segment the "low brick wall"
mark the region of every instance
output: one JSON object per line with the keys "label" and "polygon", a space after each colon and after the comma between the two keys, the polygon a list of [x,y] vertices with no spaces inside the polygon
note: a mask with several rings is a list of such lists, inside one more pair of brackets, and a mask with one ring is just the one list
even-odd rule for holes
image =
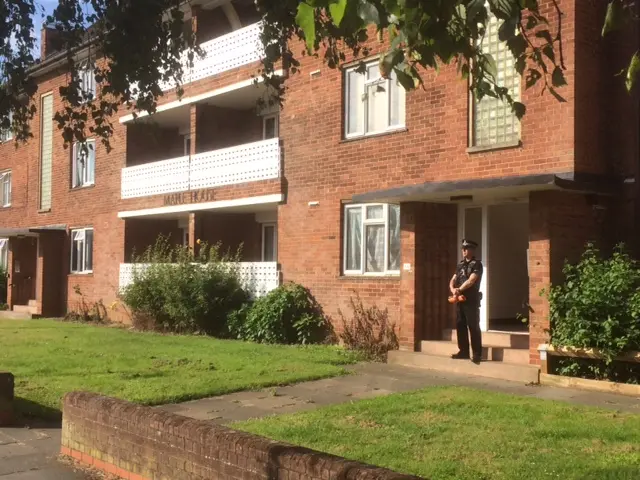
{"label": "low brick wall", "polygon": [[319,452],[274,441],[214,424],[173,414],[160,410],[90,393],[74,392],[66,395],[63,404],[62,454],[72,457],[95,468],[129,480],[150,479],[219,479],[330,480],[334,479],[373,480],[409,480],[418,478],[367,465]]}
{"label": "low brick wall", "polygon": [[14,397],[14,378],[12,374],[7,372],[0,372],[0,426],[6,426],[11,424],[14,419],[13,403]]}

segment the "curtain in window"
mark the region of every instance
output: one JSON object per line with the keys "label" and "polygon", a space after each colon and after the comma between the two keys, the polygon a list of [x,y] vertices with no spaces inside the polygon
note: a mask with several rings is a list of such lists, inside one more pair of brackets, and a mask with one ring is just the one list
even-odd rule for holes
{"label": "curtain in window", "polygon": [[388,270],[395,271],[400,269],[400,264],[401,260],[400,255],[400,207],[397,205],[389,205],[388,209],[389,211],[389,257]]}
{"label": "curtain in window", "polygon": [[346,265],[346,270],[355,271],[361,270],[362,232],[362,208],[351,208],[347,210],[347,237],[346,254],[347,258]]}
{"label": "curtain in window", "polygon": [[384,272],[384,245],[385,241],[384,237],[385,227],[383,224],[378,225],[366,225],[366,272]]}

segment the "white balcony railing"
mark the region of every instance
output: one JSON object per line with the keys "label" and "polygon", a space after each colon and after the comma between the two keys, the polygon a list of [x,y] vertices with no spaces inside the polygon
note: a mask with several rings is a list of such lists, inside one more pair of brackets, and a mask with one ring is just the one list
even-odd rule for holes
{"label": "white balcony railing", "polygon": [[233,147],[201,153],[196,155],[161,161],[126,168],[122,169],[121,195],[123,199],[209,188],[255,181],[280,178],[280,140],[276,138]]}
{"label": "white balcony railing", "polygon": [[[264,56],[264,49],[260,37],[262,23],[258,22],[201,44],[200,47],[205,54],[204,59],[195,54],[193,67],[189,69],[186,53],[182,62],[184,70],[183,84],[187,84],[245,65],[261,60]],[[171,81],[161,85],[162,90],[168,90],[176,86]]]}
{"label": "white balcony railing", "polygon": [[[254,299],[265,295],[279,286],[280,280],[277,262],[241,262],[234,265],[238,268],[238,272],[242,286]],[[140,275],[144,275],[144,271],[149,268],[150,264],[138,264],[124,263],[120,265],[119,286],[121,290],[134,282],[134,270]]]}

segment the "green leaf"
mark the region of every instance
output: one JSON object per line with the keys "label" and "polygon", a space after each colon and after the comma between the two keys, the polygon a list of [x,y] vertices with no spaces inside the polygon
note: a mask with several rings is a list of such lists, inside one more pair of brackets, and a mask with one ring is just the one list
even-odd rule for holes
{"label": "green leaf", "polygon": [[637,78],[640,73],[640,57],[637,51],[633,56],[628,67],[627,72],[625,83],[628,92],[631,92],[633,90]]}
{"label": "green leaf", "polygon": [[517,118],[520,120],[523,118],[526,112],[526,107],[523,103],[519,102],[513,102],[512,107],[512,109]]}
{"label": "green leaf", "polygon": [[554,87],[559,87],[567,85],[567,82],[565,78],[564,73],[561,68],[562,67],[556,66],[552,74],[552,83]]}
{"label": "green leaf", "polygon": [[396,69],[395,71],[398,81],[405,89],[405,90],[410,91],[416,88],[416,83],[417,85],[416,79],[409,74],[401,70]]}
{"label": "green leaf", "polygon": [[330,14],[335,25],[339,27],[341,23],[344,16],[345,11],[347,4],[347,0],[336,0],[335,3],[330,3],[329,8]]}
{"label": "green leaf", "polygon": [[553,87],[549,87],[549,91],[559,102],[564,103],[566,102],[566,99],[559,94]]}
{"label": "green leaf", "polygon": [[315,25],[314,8],[303,2],[298,5],[298,7],[295,21],[302,30],[304,34],[306,43],[308,50],[313,50],[315,39]]}
{"label": "green leaf", "polygon": [[617,30],[621,28],[624,21],[624,11],[622,3],[618,0],[613,0],[608,4],[605,20],[602,31],[602,37],[613,31]]}

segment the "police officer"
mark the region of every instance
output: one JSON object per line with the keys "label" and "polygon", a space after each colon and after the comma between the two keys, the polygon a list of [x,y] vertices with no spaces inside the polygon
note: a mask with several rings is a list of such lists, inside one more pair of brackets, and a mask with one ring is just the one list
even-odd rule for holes
{"label": "police officer", "polygon": [[457,339],[459,352],[451,356],[455,359],[470,359],[469,338],[470,333],[472,351],[473,355],[472,359],[474,363],[480,363],[482,352],[482,346],[480,324],[480,303],[481,299],[480,286],[483,270],[483,264],[473,256],[477,247],[477,243],[466,239],[462,241],[462,261],[457,265],[457,269],[450,281],[449,287],[452,295],[456,296],[461,295],[466,296],[466,301],[457,303]]}

